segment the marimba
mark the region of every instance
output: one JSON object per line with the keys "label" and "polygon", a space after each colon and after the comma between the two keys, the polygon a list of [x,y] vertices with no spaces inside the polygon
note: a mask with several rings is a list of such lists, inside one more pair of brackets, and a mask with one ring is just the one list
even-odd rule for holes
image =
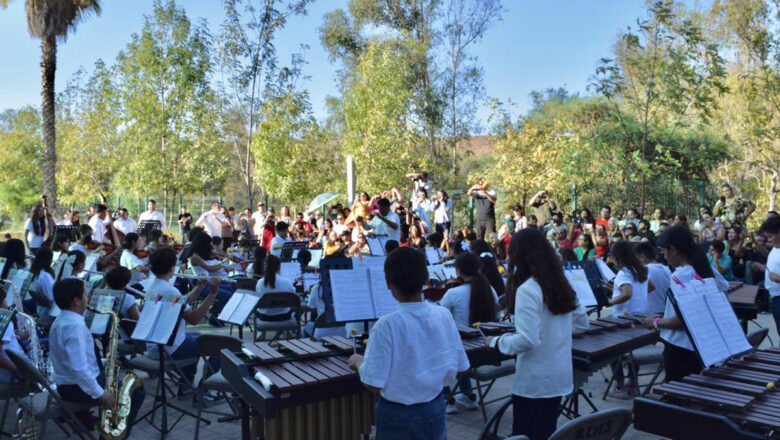
{"label": "marimba", "polygon": [[660,396],[660,400],[637,398],[634,403],[635,429],[675,439],[686,439],[697,438],[738,440],[780,438],[780,394],[774,387],[780,385],[780,349],[770,348],[748,354],[740,360],[732,360],[721,366],[710,367],[700,374],[687,376],[680,382],[671,382],[655,387],[653,393]]}
{"label": "marimba", "polygon": [[757,300],[757,296],[759,288],[757,285],[747,285],[741,282],[729,282],[729,288],[726,292],[727,297],[734,310],[737,317],[739,319],[744,331],[746,331],[748,321],[756,319],[758,310]]}

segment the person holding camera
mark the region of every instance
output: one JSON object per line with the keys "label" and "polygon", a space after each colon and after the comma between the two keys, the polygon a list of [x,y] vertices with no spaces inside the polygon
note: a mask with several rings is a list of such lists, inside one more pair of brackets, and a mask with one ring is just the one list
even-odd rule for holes
{"label": "person holding camera", "polygon": [[529,204],[535,209],[535,214],[540,222],[547,223],[551,221],[553,216],[557,209],[557,204],[549,198],[549,194],[546,189],[542,189],[532,197]]}
{"label": "person holding camera", "polygon": [[477,238],[484,239],[487,233],[496,233],[495,210],[495,204],[497,200],[495,191],[489,189],[487,184],[481,179],[467,191],[468,196],[474,198],[477,216],[476,221],[476,230]]}

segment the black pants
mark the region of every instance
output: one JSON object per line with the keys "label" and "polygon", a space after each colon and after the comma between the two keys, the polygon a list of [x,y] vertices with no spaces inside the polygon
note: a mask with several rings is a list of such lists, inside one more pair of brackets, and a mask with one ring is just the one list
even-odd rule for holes
{"label": "black pants", "polygon": [[688,350],[669,343],[664,341],[664,350],[663,354],[665,371],[665,381],[679,381],[684,377],[693,374],[697,374],[701,372],[702,368],[701,364],[694,351]]}
{"label": "black pants", "polygon": [[560,411],[560,405],[562,397],[542,398],[530,398],[514,395],[512,396],[513,408],[513,424],[512,435],[525,435],[531,440],[546,440],[556,431],[557,421]]}
{"label": "black pants", "polygon": [[495,223],[495,219],[489,219],[487,220],[477,220],[475,225],[476,229],[476,232],[478,239],[484,239],[487,233],[496,233]]}
{"label": "black pants", "polygon": [[[70,402],[97,405],[97,400],[88,395],[77,385],[59,385],[58,391],[63,400]],[[124,438],[129,439],[138,412],[142,404],[146,394],[143,385],[135,390],[131,396],[131,408],[127,420],[127,427]],[[94,429],[96,420],[89,411],[75,413],[76,418],[89,430]],[[102,371],[97,379],[101,386],[105,386],[105,377]]]}

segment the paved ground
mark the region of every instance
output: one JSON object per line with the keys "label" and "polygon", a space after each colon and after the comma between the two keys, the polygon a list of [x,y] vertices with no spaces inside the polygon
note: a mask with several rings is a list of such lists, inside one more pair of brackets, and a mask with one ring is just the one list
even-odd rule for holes
{"label": "paved ground", "polygon": [[[447,417],[448,439],[453,440],[476,440],[484,424],[480,411],[466,411],[462,410],[458,413]],[[584,388],[599,409],[622,407],[631,409],[632,405],[631,401],[611,399],[602,400],[601,395],[606,386],[605,370],[590,377]],[[240,438],[240,427],[238,422],[216,423],[216,416],[209,416],[213,421],[212,425],[201,427],[200,438],[206,440],[224,440]],[[174,439],[189,439],[194,438],[195,423],[191,418],[184,418],[167,438]],[[142,421],[136,426],[132,438],[148,440],[159,438],[159,434],[146,421]],[[488,397],[493,398],[507,395],[512,386],[512,377],[499,379]],[[774,331],[774,323],[770,314],[760,314],[758,321],[761,326],[771,327],[770,336],[776,343],[778,334]],[[654,439],[659,437],[636,431],[631,427],[623,438],[627,440]],[[54,425],[50,423],[45,440],[67,438]],[[488,405],[488,415],[492,414],[504,401]],[[195,410],[190,401],[177,401],[182,407]],[[147,393],[153,393],[154,382],[146,380]],[[151,408],[151,400],[148,395],[141,412]],[[211,407],[216,410],[229,411],[225,403]],[[4,432],[12,428],[10,415],[4,427]],[[201,326],[200,331],[213,331],[209,326]],[[586,404],[582,399],[580,403],[581,410],[585,412]],[[564,417],[560,417],[559,427],[567,421]],[[511,408],[510,416],[506,418],[506,424],[511,424]],[[756,329],[755,325],[751,323],[750,330]],[[14,406],[9,414],[16,412]],[[764,345],[768,346],[769,342],[765,340]]]}

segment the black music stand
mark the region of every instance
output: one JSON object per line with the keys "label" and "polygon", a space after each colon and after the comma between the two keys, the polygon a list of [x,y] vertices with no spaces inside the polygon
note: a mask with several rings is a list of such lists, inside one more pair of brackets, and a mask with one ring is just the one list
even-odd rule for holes
{"label": "black music stand", "polygon": [[[122,290],[100,289],[95,289],[91,294],[89,298],[89,306],[86,311],[84,317],[85,323],[93,335],[102,335],[106,333],[109,315],[100,315],[95,312],[105,312],[110,311],[119,315],[126,293]],[[94,320],[98,317],[98,321]],[[105,319],[100,318],[105,317]]]}
{"label": "black music stand", "polygon": [[609,301],[603,287],[603,283],[601,275],[595,262],[590,260],[583,261],[573,261],[567,263],[567,268],[578,269],[583,269],[590,286],[598,303],[595,309],[598,317],[601,318],[600,314],[602,309],[610,306]]}
{"label": "black music stand", "polygon": [[297,251],[299,251],[308,247],[308,242],[304,241],[291,241],[291,242],[282,243],[282,247],[280,253],[280,258],[281,262],[290,262],[296,260],[292,255],[297,255]]}
{"label": "black music stand", "polygon": [[330,278],[330,270],[354,269],[351,258],[341,257],[328,257],[321,259],[319,267],[321,288],[322,290],[322,298],[326,305],[325,314],[327,317],[327,322],[336,322],[335,314],[333,306],[333,302]]}
{"label": "black music stand", "polygon": [[[136,418],[136,420],[145,419],[151,416],[149,424],[161,434],[161,440],[165,438],[185,415],[200,420],[209,425],[210,421],[169,402],[166,391],[173,393],[165,383],[166,371],[166,358],[171,361],[177,375],[193,390],[195,398],[201,398],[196,387],[188,381],[174,359],[167,352],[163,347],[172,345],[181,322],[184,306],[182,300],[187,301],[184,297],[172,295],[157,295],[157,302],[162,302],[162,306],[149,331],[146,335],[140,334],[138,324],[131,336],[133,340],[156,344],[159,356],[157,373],[158,379],[157,390],[155,394],[155,405],[145,414]],[[180,415],[172,425],[168,426],[168,408],[178,411]],[[159,427],[154,424],[154,415],[158,409],[162,409],[161,422]],[[172,329],[160,332],[158,327],[170,322],[174,320],[175,324]],[[139,320],[139,325],[144,317],[143,312],[152,309],[145,307]]]}
{"label": "black music stand", "polygon": [[157,220],[142,220],[138,225],[137,230],[138,234],[146,238],[151,230],[161,230],[162,228],[161,222]]}
{"label": "black music stand", "polygon": [[71,225],[56,225],[53,232],[55,238],[57,234],[62,233],[68,236],[71,241],[75,241],[74,238],[75,234],[78,230],[79,226]]}
{"label": "black music stand", "polygon": [[255,295],[255,292],[247,290],[236,290],[231,296],[230,300],[224,306],[217,319],[231,325],[238,325],[239,338],[243,340],[243,328],[249,318],[255,310],[257,304],[260,300],[260,297]]}

